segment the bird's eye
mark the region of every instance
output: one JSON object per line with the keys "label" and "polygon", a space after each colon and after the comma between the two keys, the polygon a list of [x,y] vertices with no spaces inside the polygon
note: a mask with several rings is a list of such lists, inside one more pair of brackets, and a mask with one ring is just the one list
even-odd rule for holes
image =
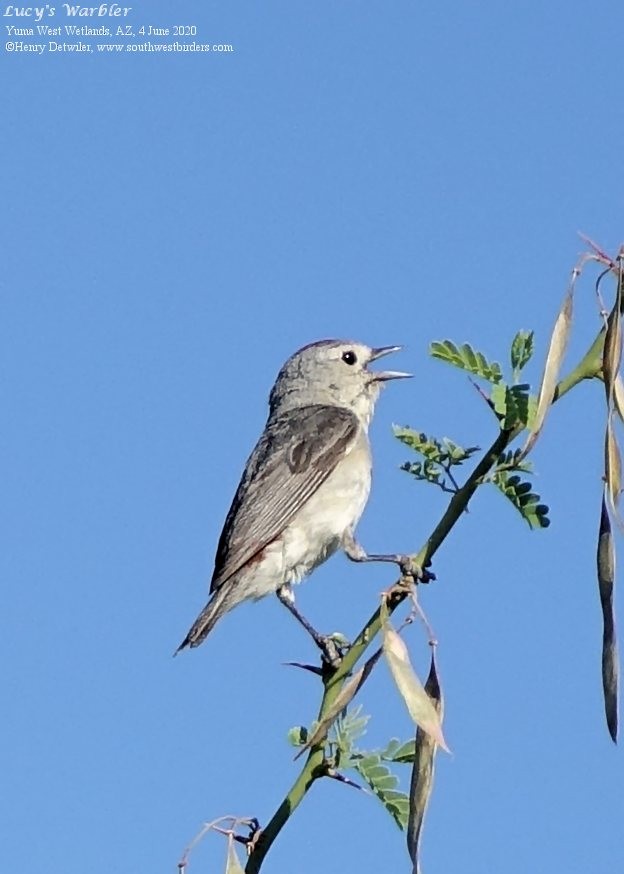
{"label": "bird's eye", "polygon": [[342,355],[342,359],[346,364],[350,365],[354,365],[357,361],[357,357],[355,353],[351,350],[346,350]]}

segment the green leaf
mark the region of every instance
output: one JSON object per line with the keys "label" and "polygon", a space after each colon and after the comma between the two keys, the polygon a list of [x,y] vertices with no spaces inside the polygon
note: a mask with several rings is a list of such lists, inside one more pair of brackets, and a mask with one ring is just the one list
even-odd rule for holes
{"label": "green leaf", "polygon": [[533,468],[533,464],[522,457],[522,449],[515,449],[502,453],[497,460],[497,469],[504,468],[510,470],[515,470],[527,472],[532,472]]}
{"label": "green leaf", "polygon": [[385,793],[395,790],[398,783],[397,777],[394,774],[390,773],[386,775],[378,775],[375,780],[377,791]]}
{"label": "green leaf", "polygon": [[450,439],[450,438],[443,437],[440,441],[446,456],[450,464],[460,464],[479,451],[480,447],[475,446],[464,448]]}
{"label": "green leaf", "polygon": [[504,419],[506,415],[507,405],[507,385],[504,383],[499,383],[493,387],[490,395],[490,399],[493,405],[494,410],[500,419]]}
{"label": "green leaf", "polygon": [[427,461],[421,462],[406,462],[400,466],[401,470],[409,473],[417,479],[429,482],[430,483],[442,486],[446,484],[441,481],[441,471],[436,467],[434,462]]}
{"label": "green leaf", "polygon": [[505,470],[497,470],[491,475],[491,480],[515,507],[532,529],[549,527],[550,523],[548,516],[548,506],[539,503],[540,496],[532,491],[531,483],[521,481],[520,477]]}
{"label": "green leaf", "polygon": [[407,427],[393,426],[393,432],[395,437],[414,451],[431,460],[437,460],[441,453],[441,445],[435,438],[429,437],[423,432],[418,432]]}
{"label": "green leaf", "polygon": [[392,774],[387,767],[379,763],[379,759],[377,756],[377,761],[367,768],[367,778],[371,781],[376,783],[380,779],[389,777],[393,781],[393,785],[386,788],[395,788],[398,783],[398,778]]}
{"label": "green leaf", "polygon": [[393,426],[394,435],[403,443],[408,446],[415,452],[423,456],[423,461],[413,462],[405,462],[400,469],[409,473],[417,479],[438,486],[445,492],[456,493],[458,486],[450,470],[452,466],[460,465],[478,451],[479,447],[472,447],[464,448],[449,438],[438,439],[406,427]]}
{"label": "green leaf", "polygon": [[380,755],[383,760],[393,761],[393,757],[395,752],[401,747],[401,742],[396,738],[392,738],[388,743],[385,749],[380,752]]}
{"label": "green leaf", "polygon": [[362,754],[363,755],[353,761],[353,767],[368,785],[372,791],[379,799],[400,828],[405,830],[409,809],[409,804],[407,795],[395,789],[398,784],[398,778],[382,763],[378,753]]}
{"label": "green leaf", "polygon": [[506,424],[506,427],[514,427],[521,424],[526,427],[529,417],[529,394],[530,386],[527,384],[519,384],[509,388],[508,402],[507,407],[507,419],[510,424]]}
{"label": "green leaf", "polygon": [[379,754],[383,760],[399,763],[409,763],[413,762],[415,750],[415,741],[413,738],[401,744],[398,739],[392,739],[384,750]]}
{"label": "green leaf", "polygon": [[355,741],[365,733],[366,727],[370,717],[366,715],[361,716],[362,706],[358,705],[357,707],[350,708],[337,719],[333,727],[333,731],[335,739],[341,754],[341,762],[345,768],[345,758],[350,758]]}
{"label": "green leaf", "polygon": [[510,353],[512,369],[515,379],[531,358],[534,350],[534,331],[529,331],[519,330],[513,340]]}
{"label": "green leaf", "polygon": [[479,451],[479,447],[472,447],[464,448],[454,441],[446,437],[438,439],[406,427],[393,426],[394,436],[414,451],[424,457],[426,461],[442,465],[459,465]]}
{"label": "green leaf", "polygon": [[502,380],[502,373],[500,365],[496,362],[489,362],[481,352],[473,350],[471,346],[466,343],[459,347],[450,340],[435,341],[430,344],[429,352],[432,357],[450,364],[495,384]]}
{"label": "green leaf", "polygon": [[527,427],[530,416],[530,398],[529,391],[530,387],[527,383],[510,386],[502,382],[493,387],[490,397],[496,413],[501,421],[501,427],[508,431],[519,425]]}
{"label": "green leaf", "polygon": [[538,399],[536,395],[530,394],[528,400],[528,412],[526,424],[526,428],[532,429],[536,420],[538,404]]}

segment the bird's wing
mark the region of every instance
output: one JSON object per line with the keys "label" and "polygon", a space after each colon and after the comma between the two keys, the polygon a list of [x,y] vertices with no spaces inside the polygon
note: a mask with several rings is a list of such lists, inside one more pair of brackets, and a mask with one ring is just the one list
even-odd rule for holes
{"label": "bird's wing", "polygon": [[211,592],[218,588],[280,535],[296,514],[332,472],[337,464],[353,446],[360,428],[358,418],[346,408],[321,405],[312,405],[291,410],[269,421],[249,460],[226,519],[217,549]]}

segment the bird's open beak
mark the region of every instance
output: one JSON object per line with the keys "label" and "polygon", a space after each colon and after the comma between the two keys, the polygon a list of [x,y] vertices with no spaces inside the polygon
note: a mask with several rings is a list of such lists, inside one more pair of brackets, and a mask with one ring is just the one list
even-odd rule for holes
{"label": "bird's open beak", "polygon": [[[412,374],[398,371],[383,371],[379,372],[370,372],[374,381],[384,381],[393,379],[408,378],[412,377]],[[372,349],[370,361],[374,361],[384,356],[401,350],[403,346],[397,345],[396,346],[378,347]]]}

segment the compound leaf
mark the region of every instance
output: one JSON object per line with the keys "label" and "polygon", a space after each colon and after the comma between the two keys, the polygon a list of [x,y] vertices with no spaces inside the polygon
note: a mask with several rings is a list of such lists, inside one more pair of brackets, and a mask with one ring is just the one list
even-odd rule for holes
{"label": "compound leaf", "polygon": [[449,340],[431,342],[429,352],[432,357],[450,364],[493,383],[498,383],[502,378],[501,366],[496,362],[489,362],[483,353],[475,350],[466,342],[459,347]]}
{"label": "compound leaf", "polygon": [[549,527],[550,523],[548,516],[548,506],[539,503],[540,496],[532,491],[531,483],[521,481],[520,477],[505,470],[497,470],[492,475],[491,480],[515,507],[532,529]]}
{"label": "compound leaf", "polygon": [[382,763],[378,753],[361,754],[361,756],[353,761],[352,766],[368,785],[373,793],[377,796],[402,831],[406,826],[409,808],[409,803],[407,795],[397,790],[398,778]]}
{"label": "compound leaf", "polygon": [[529,331],[519,330],[515,336],[512,342],[510,357],[514,377],[518,376],[520,372],[530,360],[532,356],[534,348],[534,331]]}

